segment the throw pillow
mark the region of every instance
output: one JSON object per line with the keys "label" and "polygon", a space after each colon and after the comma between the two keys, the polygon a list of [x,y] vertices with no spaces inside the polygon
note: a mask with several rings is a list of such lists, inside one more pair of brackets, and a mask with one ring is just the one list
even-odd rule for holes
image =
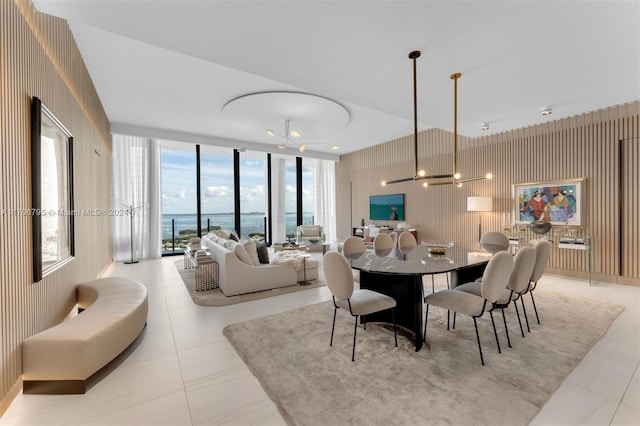
{"label": "throw pillow", "polygon": [[269,264],[270,262],[268,248],[265,242],[261,243],[261,244],[257,245],[257,252],[259,260],[261,264]]}
{"label": "throw pillow", "polygon": [[237,242],[234,248],[233,246],[233,252],[238,258],[240,260],[245,263],[249,265],[255,266],[251,258],[242,244],[237,244]]}
{"label": "throw pillow", "polygon": [[237,236],[233,233],[229,233],[229,239],[234,241],[239,242],[239,240]]}
{"label": "throw pillow", "polygon": [[255,241],[252,239],[247,239],[249,240],[244,240],[240,241],[240,244],[242,244],[250,257],[252,259],[253,263],[255,266],[259,266],[260,264]]}

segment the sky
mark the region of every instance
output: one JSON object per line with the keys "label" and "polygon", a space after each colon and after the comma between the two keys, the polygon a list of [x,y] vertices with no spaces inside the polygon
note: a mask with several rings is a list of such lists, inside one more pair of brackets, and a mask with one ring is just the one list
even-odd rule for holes
{"label": "sky", "polygon": [[[196,214],[196,163],[195,146],[190,144],[177,145],[173,143],[163,145],[161,157],[162,169],[162,214]],[[233,212],[233,156],[232,149],[205,146],[201,146],[201,172],[202,210],[203,214]],[[240,153],[240,188],[241,208],[243,213],[266,211],[266,182],[265,175],[266,153]],[[286,212],[295,212],[296,207],[295,190],[295,160],[293,156],[286,166]],[[313,212],[313,171],[303,166],[303,211]]]}

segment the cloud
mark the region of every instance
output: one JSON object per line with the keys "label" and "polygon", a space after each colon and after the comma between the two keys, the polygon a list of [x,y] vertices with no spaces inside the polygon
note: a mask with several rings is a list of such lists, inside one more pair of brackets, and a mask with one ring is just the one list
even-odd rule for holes
{"label": "cloud", "polygon": [[211,186],[207,186],[204,191],[204,196],[209,197],[233,197],[233,190],[227,186],[223,185],[217,186],[213,185]]}
{"label": "cloud", "polygon": [[189,190],[185,189],[181,189],[176,191],[168,192],[163,191],[162,195],[162,199],[166,201],[176,201],[183,200],[187,199],[187,196],[189,192]]}

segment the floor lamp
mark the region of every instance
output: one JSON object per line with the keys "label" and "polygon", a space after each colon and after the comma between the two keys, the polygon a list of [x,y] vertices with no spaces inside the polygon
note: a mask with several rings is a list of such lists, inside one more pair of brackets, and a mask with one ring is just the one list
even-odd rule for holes
{"label": "floor lamp", "polygon": [[139,260],[134,260],[134,236],[133,219],[137,210],[143,206],[134,207],[131,205],[122,205],[127,209],[125,210],[130,217],[130,249],[131,255],[130,260],[123,262],[126,264],[134,264],[139,262]]}
{"label": "floor lamp", "polygon": [[479,212],[478,241],[480,241],[482,234],[481,216],[481,212],[487,212],[492,211],[492,197],[484,196],[471,196],[467,198],[467,211],[474,212]]}

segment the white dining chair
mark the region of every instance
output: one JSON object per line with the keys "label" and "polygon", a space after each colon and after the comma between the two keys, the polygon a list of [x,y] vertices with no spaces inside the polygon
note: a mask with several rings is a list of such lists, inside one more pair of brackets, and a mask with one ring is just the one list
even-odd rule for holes
{"label": "white dining chair", "polygon": [[386,233],[379,233],[374,239],[373,244],[374,248],[374,252],[379,256],[385,256],[389,254],[394,247],[394,243],[390,235]]}
{"label": "white dining chair", "polygon": [[[508,281],[507,286],[500,298],[494,304],[494,309],[497,308],[501,309],[508,345],[512,348],[504,309],[513,301],[520,326],[522,337],[524,337],[524,333],[516,301],[526,292],[529,284],[529,280],[533,271],[536,260],[536,253],[534,247],[524,247],[515,254],[513,262],[513,268]],[[455,291],[462,291],[480,296],[482,283],[478,281],[464,284],[456,287]]]}
{"label": "white dining chair", "polygon": [[330,344],[332,347],[335,325],[336,315],[339,308],[346,310],[355,318],[352,354],[352,361],[355,361],[355,353],[358,318],[364,316],[366,326],[366,315],[391,309],[394,333],[395,344],[397,348],[397,338],[395,318],[395,312],[396,300],[389,296],[374,291],[363,289],[354,290],[354,282],[349,263],[343,255],[334,251],[330,251],[323,257],[323,270],[327,285],[332,295],[334,310]]}
{"label": "white dining chair", "polygon": [[416,239],[412,233],[408,231],[404,231],[399,235],[397,244],[400,249],[414,247],[418,244],[417,243]]}
{"label": "white dining chair", "polygon": [[[346,238],[343,244],[342,252],[347,259],[358,257],[366,252],[366,248],[363,239],[359,237],[355,236],[351,236]],[[352,270],[352,273],[354,281],[360,283],[360,270]]]}
{"label": "white dining chair", "polygon": [[474,294],[452,289],[443,290],[429,295],[425,297],[426,311],[424,333],[423,339],[426,341],[427,324],[430,305],[440,307],[456,313],[460,313],[473,317],[475,329],[482,366],[484,362],[477,324],[477,318],[481,317],[485,312],[489,312],[499,353],[502,353],[492,313],[494,303],[501,297],[505,290],[513,267],[513,258],[509,252],[499,252],[492,256],[488,263],[484,272],[479,296]]}
{"label": "white dining chair", "polygon": [[[539,325],[540,323],[537,309],[533,295],[533,291],[536,287],[546,268],[550,256],[551,244],[546,240],[540,240],[535,244],[536,259],[535,265],[529,281],[529,285],[527,291],[530,295],[536,316],[537,322]],[[528,331],[530,331],[526,311],[524,313]],[[524,301],[522,301],[523,310],[524,312]]]}

